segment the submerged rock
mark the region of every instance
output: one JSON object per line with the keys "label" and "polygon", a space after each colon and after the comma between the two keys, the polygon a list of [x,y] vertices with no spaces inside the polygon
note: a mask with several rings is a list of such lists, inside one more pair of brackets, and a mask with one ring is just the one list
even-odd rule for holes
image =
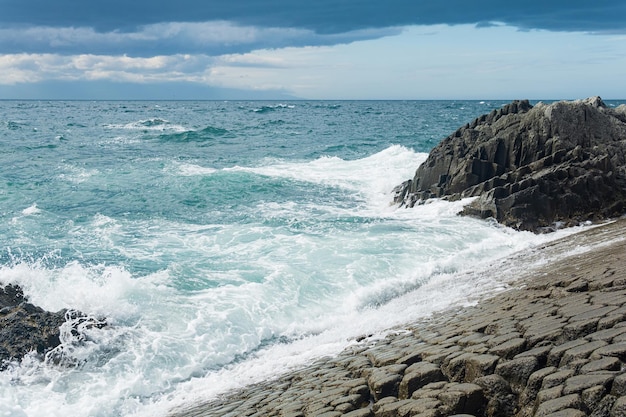
{"label": "submerged rock", "polygon": [[614,109],[607,107],[599,96],[571,102],[562,101],[549,104],[539,103],[533,107],[527,100],[513,102],[478,118],[453,133],[432,150],[427,159],[417,170],[415,176],[395,188],[395,203],[411,207],[433,197],[454,200],[466,197],[478,197],[464,208],[463,214],[487,218],[492,217],[513,228],[538,232],[552,230],[559,225],[568,226],[589,220],[598,220],[621,215],[626,211],[626,106],[622,105]]}

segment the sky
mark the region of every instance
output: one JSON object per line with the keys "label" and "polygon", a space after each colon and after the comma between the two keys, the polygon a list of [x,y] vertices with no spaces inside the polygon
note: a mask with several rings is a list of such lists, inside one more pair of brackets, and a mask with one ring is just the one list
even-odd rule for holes
{"label": "sky", "polygon": [[605,99],[626,99],[626,0],[530,0],[510,2],[499,0],[207,0],[0,0],[0,99],[312,99],[331,100],[354,99],[573,99],[599,95]]}

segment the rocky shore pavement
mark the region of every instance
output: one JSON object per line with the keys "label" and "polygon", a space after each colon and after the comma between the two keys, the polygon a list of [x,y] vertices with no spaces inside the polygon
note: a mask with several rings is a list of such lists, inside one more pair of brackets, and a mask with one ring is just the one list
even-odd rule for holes
{"label": "rocky shore pavement", "polygon": [[[523,271],[505,291],[480,301],[476,306],[453,309],[396,330],[384,339],[372,340],[365,338],[335,357],[323,358],[308,366],[264,383],[251,386],[217,399],[172,410],[171,417],[245,416],[322,417],[468,416],[537,417],[626,417],[626,220],[623,219],[573,235],[511,258],[510,263]],[[546,259],[545,264],[537,266],[536,259]]]}

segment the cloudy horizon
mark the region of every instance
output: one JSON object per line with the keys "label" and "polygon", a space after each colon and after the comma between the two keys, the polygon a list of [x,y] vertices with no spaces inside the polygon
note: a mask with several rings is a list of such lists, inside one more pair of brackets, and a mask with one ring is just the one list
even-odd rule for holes
{"label": "cloudy horizon", "polygon": [[521,98],[540,99],[581,98],[598,94],[607,99],[626,99],[626,86],[622,81],[626,60],[626,3],[602,0],[593,3],[578,1],[529,1],[513,5],[489,0],[471,1],[454,0],[435,4],[423,1],[393,0],[384,3],[368,0],[320,1],[307,4],[284,0],[234,0],[230,2],[184,0],[173,2],[125,2],[114,0],[94,4],[68,0],[3,0],[0,9],[0,99],[406,99],[498,99]]}

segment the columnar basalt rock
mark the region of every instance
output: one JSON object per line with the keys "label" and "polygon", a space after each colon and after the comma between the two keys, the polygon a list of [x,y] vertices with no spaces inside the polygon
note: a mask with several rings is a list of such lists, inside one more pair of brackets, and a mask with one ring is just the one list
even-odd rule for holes
{"label": "columnar basalt rock", "polygon": [[465,208],[463,214],[485,218],[492,217],[505,225],[524,230],[549,231],[560,225],[567,226],[590,220],[596,220],[622,215],[626,210],[626,105],[610,109],[598,96],[571,102],[562,101],[549,104],[539,103],[533,107],[527,100],[513,102],[460,128],[432,150],[427,159],[417,170],[413,178],[396,187],[394,201],[403,206],[411,207],[432,198],[455,200],[466,197],[478,197]]}

